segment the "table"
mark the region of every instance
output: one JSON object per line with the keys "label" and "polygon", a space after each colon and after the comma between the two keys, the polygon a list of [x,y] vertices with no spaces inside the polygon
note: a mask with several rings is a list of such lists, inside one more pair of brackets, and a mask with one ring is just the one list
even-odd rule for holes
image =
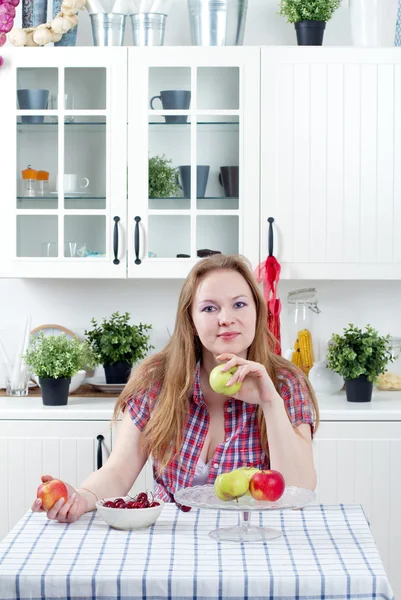
{"label": "table", "polygon": [[157,522],[150,528],[129,532],[110,529],[96,512],[86,514],[74,524],[62,524],[48,520],[45,514],[28,512],[0,544],[0,600],[53,598],[114,600],[171,599],[259,599],[315,600],[319,598],[361,600],[376,598],[390,600],[394,597],[361,505],[311,505],[302,510],[260,512],[252,515],[253,523],[282,529],[282,537],[268,542],[251,544],[218,542],[207,536],[211,529],[235,524],[239,515],[228,511],[205,510],[179,511],[174,504],[167,504]]}

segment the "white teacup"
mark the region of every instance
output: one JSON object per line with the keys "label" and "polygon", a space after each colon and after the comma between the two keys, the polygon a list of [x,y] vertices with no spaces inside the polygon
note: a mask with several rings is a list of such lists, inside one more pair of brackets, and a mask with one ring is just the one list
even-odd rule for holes
{"label": "white teacup", "polygon": [[[64,184],[64,192],[78,192],[88,187],[90,182],[88,178],[84,177],[80,177],[76,174],[64,174],[63,178]],[[59,175],[57,175],[56,180],[56,186],[57,192],[59,189]]]}

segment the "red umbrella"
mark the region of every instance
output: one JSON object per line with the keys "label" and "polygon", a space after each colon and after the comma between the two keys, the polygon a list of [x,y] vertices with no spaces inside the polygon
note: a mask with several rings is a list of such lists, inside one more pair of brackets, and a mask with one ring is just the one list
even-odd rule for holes
{"label": "red umbrella", "polygon": [[263,291],[267,306],[268,312],[268,316],[267,323],[269,331],[272,333],[276,340],[274,351],[277,355],[281,356],[280,314],[282,306],[280,299],[276,296],[278,295],[277,289],[281,268],[281,266],[273,255],[273,226],[274,218],[268,217],[269,229],[268,247],[269,254],[265,262],[261,263],[257,268],[255,272],[256,277],[259,282],[263,282]]}

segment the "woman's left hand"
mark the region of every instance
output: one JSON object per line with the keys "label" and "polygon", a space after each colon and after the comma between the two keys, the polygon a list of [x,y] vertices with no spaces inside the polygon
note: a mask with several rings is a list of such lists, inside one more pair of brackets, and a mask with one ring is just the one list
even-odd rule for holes
{"label": "woman's left hand", "polygon": [[277,396],[277,392],[272,381],[263,365],[259,363],[247,360],[230,353],[225,353],[215,357],[220,361],[226,362],[223,371],[229,371],[232,367],[237,366],[237,370],[232,376],[227,384],[232,385],[237,382],[242,382],[240,390],[231,396],[235,398],[251,404],[265,405],[272,401]]}

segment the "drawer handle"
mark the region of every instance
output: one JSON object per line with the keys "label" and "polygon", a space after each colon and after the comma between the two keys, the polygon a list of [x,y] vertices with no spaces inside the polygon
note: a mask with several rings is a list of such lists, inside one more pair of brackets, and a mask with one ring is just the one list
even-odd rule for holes
{"label": "drawer handle", "polygon": [[102,443],[104,440],[104,436],[102,435],[98,435],[96,439],[98,440],[97,455],[97,469],[103,468],[102,467]]}
{"label": "drawer handle", "polygon": [[270,216],[267,220],[269,224],[268,239],[268,254],[270,257],[273,256],[274,243],[273,232],[273,226],[274,218]]}
{"label": "drawer handle", "polygon": [[141,217],[137,216],[134,219],[136,223],[135,228],[135,236],[134,240],[135,248],[135,256],[136,254],[135,264],[137,265],[141,264],[141,260],[139,258],[140,247],[139,226],[139,222],[141,221]]}
{"label": "drawer handle", "polygon": [[118,223],[121,219],[117,216],[116,215],[113,219],[115,223],[114,227],[113,244],[114,257],[113,264],[117,266],[120,262],[118,258],[118,248],[119,242],[118,227]]}

